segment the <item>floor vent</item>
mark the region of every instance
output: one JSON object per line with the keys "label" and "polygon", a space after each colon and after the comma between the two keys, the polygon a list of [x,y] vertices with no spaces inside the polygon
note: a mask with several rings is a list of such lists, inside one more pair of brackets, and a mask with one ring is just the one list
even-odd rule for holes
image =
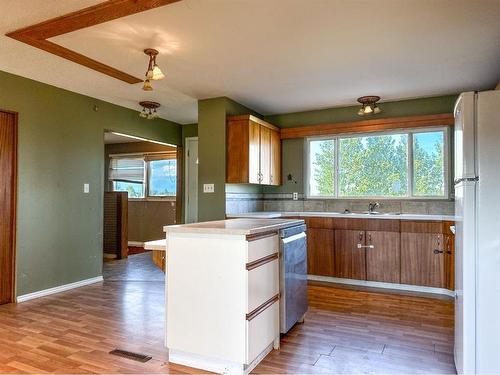
{"label": "floor vent", "polygon": [[144,363],[152,359],[152,358],[153,357],[142,354],[127,351],[119,349],[116,349],[109,352],[109,354],[110,354],[126,358],[140,362]]}

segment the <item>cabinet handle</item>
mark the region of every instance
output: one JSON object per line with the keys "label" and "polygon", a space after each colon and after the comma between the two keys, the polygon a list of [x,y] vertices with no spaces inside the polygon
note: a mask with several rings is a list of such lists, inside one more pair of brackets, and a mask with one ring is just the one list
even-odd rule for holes
{"label": "cabinet handle", "polygon": [[359,242],[357,245],[358,250],[359,249],[365,248],[374,249],[374,245],[361,245]]}
{"label": "cabinet handle", "polygon": [[444,253],[444,251],[443,250],[435,249],[434,248],[433,253],[436,254]]}
{"label": "cabinet handle", "polygon": [[[363,238],[363,232],[359,232],[359,241],[361,242]],[[358,245],[360,245],[359,243]]]}

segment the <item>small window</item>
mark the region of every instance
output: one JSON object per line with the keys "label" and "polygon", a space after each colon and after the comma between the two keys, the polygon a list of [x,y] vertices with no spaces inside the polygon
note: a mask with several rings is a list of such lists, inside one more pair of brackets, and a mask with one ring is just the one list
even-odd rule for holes
{"label": "small window", "polygon": [[112,183],[113,191],[127,191],[129,198],[170,198],[176,196],[177,184],[177,163],[175,151],[168,153],[146,154],[134,157],[117,155],[111,156],[109,170],[109,179]]}
{"label": "small window", "polygon": [[176,196],[177,180],[177,163],[176,159],[167,159],[165,160],[154,160],[149,162],[149,196],[159,197],[160,196]]}

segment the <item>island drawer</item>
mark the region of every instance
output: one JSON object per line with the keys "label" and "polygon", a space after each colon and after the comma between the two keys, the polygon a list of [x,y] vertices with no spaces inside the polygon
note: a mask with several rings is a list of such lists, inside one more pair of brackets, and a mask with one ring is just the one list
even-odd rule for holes
{"label": "island drawer", "polygon": [[247,313],[250,313],[254,311],[271,298],[279,293],[279,263],[277,253],[275,254],[264,258],[260,261],[255,262],[247,267],[248,296],[247,303]]}
{"label": "island drawer", "polygon": [[247,342],[246,349],[246,364],[249,364],[271,344],[275,341],[274,340],[279,338],[279,299],[277,295],[275,298],[270,300],[266,307],[259,313],[249,318],[247,316],[246,329]]}
{"label": "island drawer", "polygon": [[250,237],[247,238],[247,263],[251,263],[265,257],[279,252],[279,238],[277,232],[273,232],[271,233],[263,234]]}

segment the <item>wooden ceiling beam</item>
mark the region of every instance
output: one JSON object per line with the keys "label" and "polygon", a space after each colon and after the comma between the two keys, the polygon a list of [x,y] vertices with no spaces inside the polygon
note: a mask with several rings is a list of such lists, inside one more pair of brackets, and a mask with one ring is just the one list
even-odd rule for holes
{"label": "wooden ceiling beam", "polygon": [[39,23],[10,32],[5,35],[7,36],[45,51],[74,62],[94,70],[125,82],[131,84],[142,82],[143,80],[126,73],[57,44],[47,40],[60,35],[61,35],[145,11],[177,2],[182,0],[108,0],[108,1]]}

